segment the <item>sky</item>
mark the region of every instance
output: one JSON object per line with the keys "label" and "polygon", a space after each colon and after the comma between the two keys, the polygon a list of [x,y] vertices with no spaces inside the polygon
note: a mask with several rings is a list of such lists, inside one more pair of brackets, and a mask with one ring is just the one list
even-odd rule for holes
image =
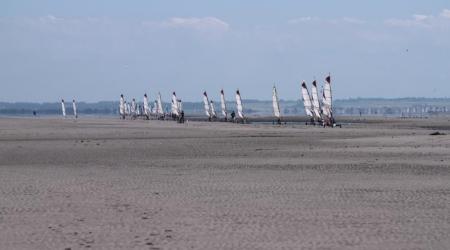
{"label": "sky", "polygon": [[213,99],[218,100],[221,87],[230,101],[238,87],[244,99],[271,100],[272,86],[277,86],[280,99],[293,100],[300,99],[300,84],[304,79],[309,85],[314,78],[321,84],[330,72],[334,99],[366,97],[396,98],[401,97],[450,97],[450,0],[381,0],[255,1],[209,1],[205,0],[177,1],[168,0],[160,1],[145,0],[125,1],[103,0],[1,0],[0,5],[0,101],[54,102],[62,98],[91,102],[106,100],[117,100],[122,93],[129,99],[133,97],[140,99],[146,92],[153,100],[160,91],[164,99],[169,100],[172,91],[176,91],[178,97],[185,101],[201,101],[203,90]]}

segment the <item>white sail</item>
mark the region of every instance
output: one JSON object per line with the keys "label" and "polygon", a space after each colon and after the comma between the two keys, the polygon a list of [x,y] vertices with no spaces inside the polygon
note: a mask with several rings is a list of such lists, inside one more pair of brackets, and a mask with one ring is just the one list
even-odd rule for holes
{"label": "white sail", "polygon": [[205,114],[209,117],[213,116],[212,115],[210,111],[210,106],[208,97],[206,91],[204,91],[203,96],[203,100],[204,104]]}
{"label": "white sail", "polygon": [[61,103],[62,113],[63,117],[66,117],[66,112],[64,100],[62,98]]}
{"label": "white sail", "polygon": [[177,93],[173,92],[172,99],[172,104],[171,108],[172,114],[176,115],[177,116],[179,115],[178,108],[178,103],[177,99],[176,94]]}
{"label": "white sail", "polygon": [[182,104],[182,100],[180,99],[177,100],[177,106],[178,112],[180,115],[183,109]]}
{"label": "white sail", "polygon": [[130,106],[130,112],[133,116],[134,115],[137,113],[137,105],[135,99],[136,98],[133,98]]}
{"label": "white sail", "polygon": [[157,111],[159,115],[164,115],[164,112],[162,104],[161,94],[159,93],[158,92],[157,103]]}
{"label": "white sail", "polygon": [[214,103],[211,99],[210,103],[210,107],[211,115],[212,117],[216,117],[217,115],[215,111]]}
{"label": "white sail", "polygon": [[130,115],[131,111],[131,105],[125,101],[126,110],[125,113],[126,115]]}
{"label": "white sail", "polygon": [[329,107],[326,103],[325,98],[326,100],[325,94],[323,88],[322,89],[322,112],[325,117],[329,117],[331,116],[331,112],[329,111]]}
{"label": "white sail", "polygon": [[317,85],[315,79],[312,83],[311,97],[313,106],[314,113],[316,117],[320,118],[321,117],[320,110],[321,109],[318,94]]}
{"label": "white sail", "polygon": [[273,103],[273,112],[275,117],[277,118],[281,118],[281,114],[280,110],[278,97],[276,88],[274,85],[273,89],[273,93],[272,97]]}
{"label": "white sail", "polygon": [[121,116],[124,116],[125,114],[125,103],[123,94],[122,93],[120,99],[119,112]]}
{"label": "white sail", "polygon": [[154,114],[158,114],[158,103],[156,99],[155,101],[152,108],[152,113]]}
{"label": "white sail", "polygon": [[237,90],[236,93],[236,101],[238,114],[239,118],[244,119],[243,108],[241,96],[239,90]]}
{"label": "white sail", "polygon": [[323,90],[323,103],[326,115],[329,117],[333,116],[332,115],[332,101],[331,82],[331,77],[330,75],[327,77],[326,78]]}
{"label": "white sail", "polygon": [[313,117],[313,112],[311,98],[308,91],[305,81],[303,81],[301,85],[301,89],[303,102],[306,114],[309,116]]}
{"label": "white sail", "polygon": [[223,88],[221,91],[221,104],[222,114],[226,119],[227,117],[226,103]]}
{"label": "white sail", "polygon": [[78,117],[77,112],[77,108],[75,100],[74,99],[72,104],[73,108],[73,113],[75,118],[77,118]]}
{"label": "white sail", "polygon": [[144,113],[147,116],[151,115],[150,114],[150,108],[149,106],[147,94],[145,92],[143,101]]}

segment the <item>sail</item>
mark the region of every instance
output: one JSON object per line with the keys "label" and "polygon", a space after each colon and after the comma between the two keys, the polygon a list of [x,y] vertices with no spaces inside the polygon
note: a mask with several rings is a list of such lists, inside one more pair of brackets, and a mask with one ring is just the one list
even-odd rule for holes
{"label": "sail", "polygon": [[331,110],[332,105],[332,101],[331,84],[331,78],[329,75],[326,79],[324,86],[324,104],[330,107]]}
{"label": "sail", "polygon": [[173,114],[177,116],[179,115],[178,108],[178,103],[177,99],[176,94],[177,93],[173,92],[172,99],[172,110],[171,108],[172,114]]}
{"label": "sail", "polygon": [[204,91],[203,95],[203,99],[205,112],[208,117],[211,117],[211,115],[209,101],[206,91]]}
{"label": "sail", "polygon": [[239,118],[244,119],[243,109],[241,96],[239,90],[237,90],[236,93],[236,101],[238,114]]}
{"label": "sail", "polygon": [[331,82],[331,77],[330,75],[326,77],[325,82],[323,89],[323,110],[325,110],[325,112],[324,113],[329,117],[333,116],[332,115],[332,101]]}
{"label": "sail", "polygon": [[312,105],[311,99],[305,82],[304,80],[301,85],[302,97],[305,109],[305,111],[307,115],[312,117],[313,116]]}
{"label": "sail", "polygon": [[77,108],[75,100],[74,99],[72,104],[73,108],[73,113],[75,118],[79,117],[77,115]]}
{"label": "sail", "polygon": [[158,93],[157,104],[157,110],[158,114],[163,115],[164,115],[164,111],[162,105],[161,95],[162,94]]}
{"label": "sail", "polygon": [[126,108],[125,113],[126,115],[130,115],[131,109],[131,105],[125,101],[125,104]]}
{"label": "sail", "polygon": [[311,97],[313,106],[313,110],[316,117],[321,117],[320,110],[320,104],[318,95],[317,84],[315,80],[312,82]]}
{"label": "sail", "polygon": [[226,118],[227,116],[226,103],[223,88],[221,91],[221,103],[222,115]]}
{"label": "sail", "polygon": [[149,106],[147,94],[145,92],[143,101],[144,103],[143,102],[144,110],[144,114],[147,116],[151,115],[150,114],[150,108]]}
{"label": "sail", "polygon": [[154,114],[158,114],[158,104],[157,100],[155,100],[152,108],[152,113]]}
{"label": "sail", "polygon": [[327,104],[326,106],[326,100],[325,102],[326,97],[325,96],[324,90],[322,87],[322,112],[325,117],[328,117],[332,114],[329,112],[329,108]]}
{"label": "sail", "polygon": [[125,103],[124,98],[122,93],[120,99],[119,111],[120,115],[123,115],[121,116],[125,115]]}
{"label": "sail", "polygon": [[131,111],[130,109],[131,114],[136,114],[137,110],[137,105],[135,99],[136,98],[133,98],[131,104]]}
{"label": "sail", "polygon": [[61,100],[61,104],[62,112],[63,117],[66,117],[66,112],[64,100]]}
{"label": "sail", "polygon": [[178,112],[180,115],[183,109],[182,108],[182,100],[180,99],[177,100],[177,106]]}
{"label": "sail", "polygon": [[210,104],[210,109],[211,115],[212,117],[216,117],[217,116],[215,110],[214,103],[211,99]]}
{"label": "sail", "polygon": [[281,118],[281,115],[280,110],[278,97],[276,88],[274,85],[273,89],[273,93],[272,97],[273,101],[273,108],[274,116],[277,118]]}

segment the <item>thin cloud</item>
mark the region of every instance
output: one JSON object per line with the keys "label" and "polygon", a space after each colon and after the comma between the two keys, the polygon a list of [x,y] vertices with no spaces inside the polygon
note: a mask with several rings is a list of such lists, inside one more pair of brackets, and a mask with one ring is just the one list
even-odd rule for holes
{"label": "thin cloud", "polygon": [[445,9],[441,12],[440,16],[443,18],[445,18],[450,19],[450,11],[449,9]]}
{"label": "thin cloud", "polygon": [[317,21],[321,20],[317,17],[316,17],[306,16],[308,17],[304,17],[294,18],[288,21],[289,24],[297,24],[302,23],[316,21]]}
{"label": "thin cloud", "polygon": [[392,18],[392,19],[385,20],[385,24],[389,26],[396,27],[406,27],[429,28],[439,27],[448,24],[448,19],[450,19],[450,10],[444,8],[438,16],[433,15],[415,14],[411,18],[403,19]]}
{"label": "thin cloud", "polygon": [[340,24],[344,23],[349,24],[363,24],[367,23],[363,20],[351,17],[345,17],[337,19],[323,19],[316,17],[315,17],[308,16],[304,17],[295,18],[288,20],[288,24],[293,24],[293,25],[297,24],[306,23],[319,22],[325,24]]}
{"label": "thin cloud", "polygon": [[218,18],[214,17],[209,17],[199,18],[193,17],[187,18],[177,17],[173,17],[168,20],[161,23],[163,27],[175,28],[179,28],[192,29],[200,31],[222,31],[222,32],[230,30],[230,25],[226,22]]}

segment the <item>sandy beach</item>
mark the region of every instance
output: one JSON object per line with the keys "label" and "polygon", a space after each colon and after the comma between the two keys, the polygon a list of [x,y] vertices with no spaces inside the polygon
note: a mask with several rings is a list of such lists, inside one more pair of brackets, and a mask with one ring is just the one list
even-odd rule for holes
{"label": "sandy beach", "polygon": [[[0,118],[0,249],[322,249],[450,249],[450,122],[448,118],[407,120],[393,119],[375,119],[364,122],[350,123],[342,128],[323,128],[300,125],[275,126],[258,124],[241,125],[226,123],[189,122],[185,124],[163,121],[123,121],[112,118],[82,118],[77,120],[57,118]],[[436,130],[448,135],[430,136]]]}

